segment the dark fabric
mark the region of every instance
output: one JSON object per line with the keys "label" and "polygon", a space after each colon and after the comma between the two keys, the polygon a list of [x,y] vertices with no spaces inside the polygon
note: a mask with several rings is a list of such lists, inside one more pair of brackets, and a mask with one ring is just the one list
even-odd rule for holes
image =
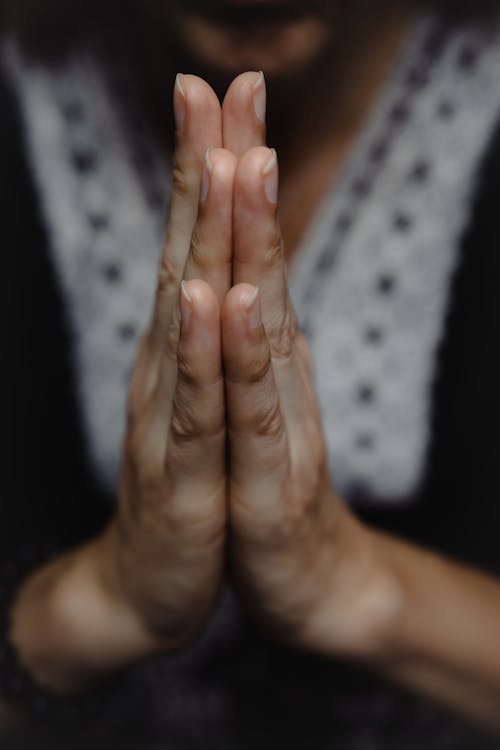
{"label": "dark fabric", "polygon": [[69,337],[56,280],[46,252],[46,233],[40,217],[32,183],[28,175],[18,111],[4,78],[0,84],[0,150],[2,223],[4,228],[1,257],[2,305],[1,320],[6,329],[2,339],[2,386],[1,390],[3,425],[8,451],[2,463],[2,519],[0,534],[2,550],[42,535],[54,542],[67,543],[81,538],[102,524],[108,504],[104,503],[87,465],[72,386]]}
{"label": "dark fabric", "polygon": [[[492,750],[500,744],[445,712],[351,666],[288,651],[268,641],[238,614],[229,618],[238,627],[226,626],[223,607],[204,639],[192,650],[134,669],[106,719],[73,735],[60,730],[45,731],[25,723],[0,743],[4,749],[109,748],[188,750],[193,748],[253,750],[270,748],[325,750],[411,750],[419,748],[461,750]],[[28,169],[15,101],[2,81],[0,95],[0,156],[3,239],[1,255],[2,321],[7,328],[2,338],[2,428],[7,444],[2,463],[0,547],[2,555],[33,539],[45,538],[67,547],[100,529],[109,514],[109,499],[100,494],[87,463],[72,384],[70,341],[57,284],[48,259],[46,237]],[[498,325],[500,162],[500,130],[487,157],[472,223],[464,240],[462,262],[456,280],[435,392],[434,433],[422,499],[411,508],[358,510],[367,521],[500,573],[500,494],[497,462],[499,419]]]}
{"label": "dark fabric", "polygon": [[496,573],[500,573],[500,469],[498,461],[500,421],[500,321],[499,300],[500,278],[500,231],[499,218],[500,196],[500,128],[498,128],[482,165],[480,185],[475,201],[473,219],[463,238],[461,261],[455,276],[445,338],[440,348],[438,374],[434,390],[433,434],[426,477],[419,502],[410,507],[370,510],[360,508],[360,513],[369,521]]}

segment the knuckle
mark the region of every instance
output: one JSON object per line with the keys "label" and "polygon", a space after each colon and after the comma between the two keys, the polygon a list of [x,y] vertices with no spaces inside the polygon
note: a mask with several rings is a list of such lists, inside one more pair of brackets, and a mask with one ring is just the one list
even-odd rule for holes
{"label": "knuckle", "polygon": [[317,519],[322,507],[322,496],[320,490],[320,483],[318,475],[316,475],[313,482],[311,477],[304,477],[297,482],[297,486],[294,491],[290,492],[285,504],[285,511],[284,528],[294,535],[300,534],[303,531],[307,532],[310,527],[310,523]]}
{"label": "knuckle", "polygon": [[173,442],[177,445],[181,445],[189,441],[220,436],[225,432],[225,418],[223,413],[215,413],[213,408],[201,408],[191,393],[186,393],[181,390],[174,398],[170,429]]}
{"label": "knuckle", "polygon": [[176,287],[178,283],[179,273],[178,269],[173,259],[169,253],[165,251],[162,256],[158,276],[158,294],[162,295]]}
{"label": "knuckle", "polygon": [[175,444],[181,444],[194,439],[200,435],[200,425],[194,404],[185,398],[181,401],[177,395],[173,402],[173,408],[170,427],[171,436]]}
{"label": "knuckle", "polygon": [[192,233],[191,239],[189,260],[191,264],[202,271],[207,269],[210,265],[210,258],[206,251],[206,243],[200,232],[199,228],[195,227]]}
{"label": "knuckle", "polygon": [[275,400],[255,412],[252,418],[252,425],[253,429],[258,436],[264,436],[279,439],[283,434],[284,426],[279,401]]}
{"label": "knuckle", "polygon": [[192,361],[186,355],[182,347],[178,347],[177,352],[177,362],[178,374],[183,384],[189,387],[195,387],[199,380],[198,372]]}
{"label": "knuckle", "polygon": [[281,235],[280,233],[267,248],[264,254],[263,260],[266,268],[270,270],[280,267],[283,263],[283,243]]}
{"label": "knuckle", "polygon": [[311,492],[305,494],[298,500],[289,499],[287,506],[284,523],[283,525],[289,535],[296,536],[304,529],[308,529],[311,517],[315,515],[319,502],[318,494]]}
{"label": "knuckle", "polygon": [[270,328],[268,335],[272,353],[274,358],[288,360],[291,358],[294,348],[296,339],[297,327],[295,315],[288,304],[284,315],[279,325]]}
{"label": "knuckle", "polygon": [[271,367],[271,360],[267,352],[266,352],[252,362],[252,366],[247,375],[246,380],[251,384],[257,383],[264,380],[269,374]]}
{"label": "knuckle", "polygon": [[190,198],[193,193],[194,187],[193,180],[188,173],[182,166],[177,158],[176,158],[173,165],[172,174],[172,180],[173,192],[177,195],[183,198]]}
{"label": "knuckle", "polygon": [[180,330],[180,317],[176,314],[169,324],[166,335],[165,344],[165,353],[168,359],[178,362],[180,356],[179,352]]}

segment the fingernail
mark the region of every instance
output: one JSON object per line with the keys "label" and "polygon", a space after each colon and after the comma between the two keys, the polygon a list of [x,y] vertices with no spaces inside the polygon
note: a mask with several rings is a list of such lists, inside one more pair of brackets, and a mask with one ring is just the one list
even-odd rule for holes
{"label": "fingernail", "polygon": [[186,285],[184,281],[181,281],[181,307],[182,325],[187,326],[191,317],[192,307],[192,299],[189,294]]}
{"label": "fingernail", "polygon": [[210,147],[206,149],[204,164],[202,172],[201,180],[200,193],[200,202],[202,203],[206,200],[208,193],[210,185],[210,175],[212,171],[213,167],[210,157],[211,149]]}
{"label": "fingernail", "polygon": [[179,132],[183,128],[186,114],[185,91],[183,87],[183,74],[179,73],[176,77],[175,83],[174,106],[174,113],[176,125],[176,128]]}
{"label": "fingernail", "polygon": [[262,324],[262,320],[261,307],[259,295],[259,288],[255,287],[254,291],[245,303],[246,310],[247,310],[249,326],[253,329],[259,328]]}
{"label": "fingernail", "polygon": [[257,119],[261,122],[265,122],[266,116],[266,88],[264,75],[261,70],[254,84],[254,108]]}
{"label": "fingernail", "polygon": [[278,200],[278,180],[277,157],[276,149],[271,149],[272,155],[269,161],[263,169],[265,195],[272,204],[277,204]]}

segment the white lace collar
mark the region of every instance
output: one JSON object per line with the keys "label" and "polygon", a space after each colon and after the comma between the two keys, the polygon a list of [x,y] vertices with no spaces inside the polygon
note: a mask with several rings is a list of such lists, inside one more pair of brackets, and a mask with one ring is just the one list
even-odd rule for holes
{"label": "white lace collar", "polygon": [[[412,33],[407,47],[348,161],[342,177],[322,205],[289,274],[292,292],[300,318],[311,337],[332,468],[338,488],[349,499],[361,490],[376,501],[395,502],[414,497],[423,474],[430,435],[430,419],[437,350],[442,337],[452,275],[458,260],[459,241],[469,218],[478,167],[500,111],[500,30],[461,29],[444,42],[433,21],[425,20]],[[5,47],[8,65],[20,102],[33,170],[73,335],[74,371],[90,458],[104,485],[113,492],[116,483],[124,426],[126,392],[137,340],[149,320],[162,237],[169,179],[155,153],[146,179],[140,178],[128,136],[120,121],[115,100],[94,60],[76,59],[58,71],[30,67],[10,41]]]}

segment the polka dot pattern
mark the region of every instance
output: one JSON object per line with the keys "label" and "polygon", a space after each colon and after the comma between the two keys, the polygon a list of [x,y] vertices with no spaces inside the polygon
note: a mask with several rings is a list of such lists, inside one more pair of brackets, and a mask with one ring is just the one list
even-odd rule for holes
{"label": "polka dot pattern", "polygon": [[383,342],[384,334],[382,329],[376,326],[368,326],[365,330],[364,335],[364,339],[368,344],[373,345],[379,345]]}
{"label": "polka dot pattern", "polygon": [[452,118],[455,114],[457,108],[455,103],[450,99],[444,98],[438,103],[437,110],[438,117],[443,120],[448,120]]}
{"label": "polka dot pattern", "polygon": [[105,231],[110,229],[110,217],[108,214],[100,212],[90,212],[88,216],[88,220],[91,227],[97,232]]}
{"label": "polka dot pattern", "polygon": [[75,149],[71,155],[71,159],[74,169],[79,173],[83,175],[91,173],[97,167],[97,155],[92,149]]}
{"label": "polka dot pattern", "polygon": [[429,162],[424,159],[418,159],[411,169],[410,174],[410,180],[417,184],[422,184],[427,181],[431,173],[431,166]]}
{"label": "polka dot pattern", "polygon": [[478,30],[464,29],[449,38],[431,22],[415,34],[400,67],[396,69],[366,130],[361,135],[342,178],[337,181],[295,261],[289,276],[300,324],[308,333],[314,358],[332,470],[337,485],[346,499],[391,503],[415,499],[424,472],[429,439],[436,354],[443,332],[452,275],[458,261],[459,244],[474,188],[476,169],[500,109],[500,92],[495,71],[500,69],[500,29],[486,41]]}
{"label": "polka dot pattern", "polygon": [[137,335],[137,331],[136,324],[133,322],[120,323],[117,330],[119,338],[124,341],[128,341],[135,340]]}
{"label": "polka dot pattern", "polygon": [[65,119],[71,124],[79,123],[83,120],[84,116],[84,110],[83,106],[81,102],[77,100],[70,100],[65,101],[61,108],[62,114]]}
{"label": "polka dot pattern", "polygon": [[[458,239],[462,233],[474,187],[473,177],[500,108],[500,32],[491,28],[483,39],[479,29],[463,28],[447,36],[438,22],[428,17],[412,31],[405,50],[355,147],[343,173],[326,199],[290,269],[289,280],[301,327],[311,341],[330,460],[338,490],[347,499],[389,503],[412,499],[418,491],[427,453],[436,350],[442,335],[452,273],[457,263]],[[150,318],[170,184],[160,151],[147,127],[127,79],[116,76],[112,89],[93,61],[80,61],[52,71],[29,68],[14,54],[10,63],[20,96],[34,168],[51,237],[51,249],[71,318],[79,396],[89,453],[98,475],[109,490],[115,489],[124,429],[125,405],[138,341]]]}
{"label": "polka dot pattern", "polygon": [[19,85],[32,151],[34,173],[41,187],[42,205],[52,237],[51,250],[69,312],[74,341],[75,370],[82,417],[90,458],[103,485],[115,494],[125,422],[125,404],[139,338],[148,323],[154,295],[158,262],[163,237],[169,184],[163,161],[151,136],[143,126],[144,117],[140,113],[132,126],[123,116],[123,98],[118,102],[107,84],[112,77],[104,77],[92,61],[83,59],[56,70],[19,70]]}
{"label": "polka dot pattern", "polygon": [[110,284],[116,284],[122,281],[123,272],[121,266],[118,262],[111,262],[105,264],[102,268],[102,274],[106,282]]}

